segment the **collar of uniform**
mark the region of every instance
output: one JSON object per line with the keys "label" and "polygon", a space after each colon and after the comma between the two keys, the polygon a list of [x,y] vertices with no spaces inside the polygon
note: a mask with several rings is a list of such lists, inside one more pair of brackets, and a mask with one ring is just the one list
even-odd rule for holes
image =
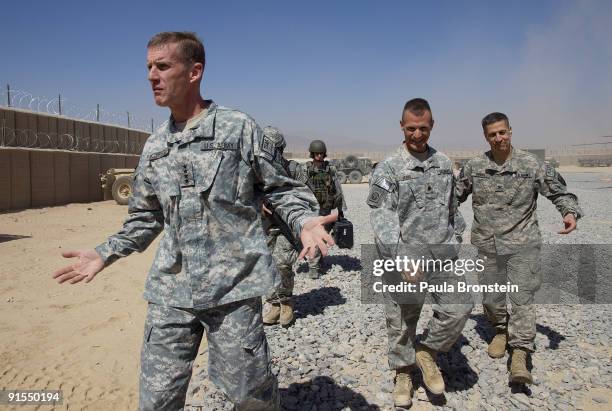
{"label": "collar of uniform", "polygon": [[421,161],[412,155],[410,153],[407,149],[403,143],[399,147],[400,154],[402,158],[406,161],[405,166],[406,170],[407,169],[413,170],[418,167],[422,168],[424,171],[434,167],[440,167],[438,159],[437,152],[434,148],[428,145],[427,146],[430,155],[425,161]]}
{"label": "collar of uniform", "polygon": [[179,133],[172,133],[171,128],[172,118],[168,123],[166,130],[167,136],[167,144],[173,144],[179,142],[183,144],[191,142],[198,136],[208,139],[214,138],[214,125],[217,109],[217,105],[211,100],[206,100],[208,107],[206,115],[195,125],[189,129]]}
{"label": "collar of uniform", "polygon": [[518,169],[516,162],[516,149],[511,146],[511,151],[508,158],[506,160],[501,166],[496,163],[493,156],[491,149],[485,153],[485,157],[489,160],[485,168],[487,170],[492,170],[497,172],[501,172],[506,171],[513,172]]}

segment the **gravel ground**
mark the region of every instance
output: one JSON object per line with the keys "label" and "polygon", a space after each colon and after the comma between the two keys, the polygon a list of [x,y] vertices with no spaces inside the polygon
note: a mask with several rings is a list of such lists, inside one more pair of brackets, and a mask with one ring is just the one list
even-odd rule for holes
{"label": "gravel ground", "polygon": [[[273,370],[278,376],[283,408],[289,410],[392,410],[393,373],[388,369],[386,351],[387,341],[383,309],[382,305],[367,305],[360,302],[360,245],[351,250],[334,249],[325,260],[327,271],[320,279],[312,280],[305,275],[305,267],[300,267],[296,279],[295,296],[296,322],[288,330],[275,325],[266,328],[273,357]],[[532,356],[534,384],[528,387],[508,385],[509,358],[494,360],[486,355],[487,344],[492,336],[480,307],[474,309],[461,336],[450,352],[439,356],[439,361],[446,383],[447,393],[441,396],[431,396],[423,389],[419,372],[413,372],[417,388],[411,409],[476,410],[527,409],[568,410],[611,409],[612,393],[610,333],[612,305],[595,305],[538,305],[537,310],[537,352]],[[612,215],[610,211],[612,175],[577,173],[565,176],[571,191],[578,195],[587,217],[579,221],[579,230],[568,236],[556,235],[562,220],[553,205],[545,199],[541,199],[538,212],[544,243],[587,244],[611,244]],[[232,408],[207,378],[205,350],[196,363],[188,398],[191,409],[228,410]],[[371,244],[373,240],[366,204],[367,185],[344,185],[349,212],[348,217],[356,227],[355,244]],[[431,315],[431,307],[425,306],[419,324],[419,334]],[[469,202],[460,208],[470,227],[472,216]]]}

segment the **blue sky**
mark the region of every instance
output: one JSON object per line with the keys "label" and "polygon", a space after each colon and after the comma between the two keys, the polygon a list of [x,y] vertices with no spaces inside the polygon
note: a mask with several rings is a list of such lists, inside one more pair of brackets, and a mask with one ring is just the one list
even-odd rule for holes
{"label": "blue sky", "polygon": [[398,124],[403,103],[412,97],[424,97],[430,101],[436,123],[430,143],[442,149],[485,148],[479,123],[485,113],[502,110],[509,115],[514,129],[513,138],[518,145],[536,147],[600,141],[599,136],[612,135],[612,1],[537,1],[335,2],[262,1],[258,2],[219,1],[139,2],[12,2],[3,5],[0,77],[3,93],[6,84],[37,96],[54,96],[61,93],[68,108],[72,103],[84,113],[95,108],[96,103],[121,117],[126,110],[145,123],[153,116],[157,124],[167,118],[167,110],[155,107],[146,78],[146,42],[156,32],[168,30],[194,30],[204,41],[208,58],[202,94],[226,106],[238,108],[252,115],[261,125],[274,124],[283,130],[290,141],[301,142],[311,138],[325,138],[331,146],[376,150],[394,146],[402,137]]}

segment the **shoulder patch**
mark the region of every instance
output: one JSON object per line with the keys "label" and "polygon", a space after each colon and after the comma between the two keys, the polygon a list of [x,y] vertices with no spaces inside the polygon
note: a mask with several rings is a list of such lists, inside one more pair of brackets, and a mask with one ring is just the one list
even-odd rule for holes
{"label": "shoulder patch", "polygon": [[552,179],[555,177],[555,169],[550,164],[546,164],[546,169],[545,174],[547,178]]}
{"label": "shoulder patch", "polygon": [[377,185],[371,185],[370,192],[367,199],[367,204],[371,207],[375,208],[379,208],[388,194],[388,191],[384,190],[384,189]]}
{"label": "shoulder patch", "polygon": [[262,156],[270,161],[274,159],[276,151],[276,147],[274,141],[268,137],[264,135],[262,138],[260,147]]}
{"label": "shoulder patch", "polygon": [[373,186],[376,186],[388,192],[390,192],[394,191],[395,187],[395,183],[387,179],[383,178],[379,178],[373,182]]}

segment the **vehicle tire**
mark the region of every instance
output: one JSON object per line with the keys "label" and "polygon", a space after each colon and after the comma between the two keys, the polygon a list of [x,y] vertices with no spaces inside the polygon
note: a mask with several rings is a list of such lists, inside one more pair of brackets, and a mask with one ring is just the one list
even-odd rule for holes
{"label": "vehicle tire", "polygon": [[121,175],[116,178],[112,186],[112,196],[115,201],[120,205],[127,205],[130,197],[132,193],[132,175]]}
{"label": "vehicle tire", "polygon": [[358,166],[358,161],[357,157],[353,155],[350,155],[346,157],[344,161],[344,166],[348,168],[357,168]]}
{"label": "vehicle tire", "polygon": [[362,182],[362,173],[358,170],[354,170],[350,172],[349,177],[348,177],[351,184],[357,184]]}
{"label": "vehicle tire", "polygon": [[346,173],[342,171],[338,171],[336,175],[339,182],[339,183],[344,184],[347,182],[347,177]]}

